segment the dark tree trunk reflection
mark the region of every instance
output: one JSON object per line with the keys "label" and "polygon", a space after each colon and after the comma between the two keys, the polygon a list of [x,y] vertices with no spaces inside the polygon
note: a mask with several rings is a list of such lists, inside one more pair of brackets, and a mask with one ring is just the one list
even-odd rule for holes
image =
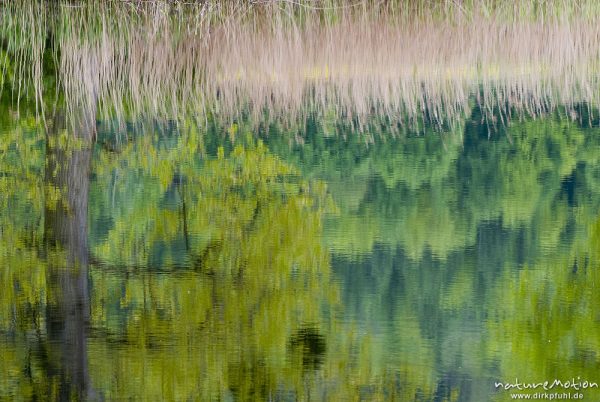
{"label": "dark tree trunk reflection", "polygon": [[[88,144],[70,149],[56,145],[61,131],[67,126],[62,118],[57,118],[49,134],[46,156],[46,169],[45,242],[48,258],[48,337],[53,375],[59,378],[61,400],[88,399],[92,395],[88,371],[86,339],[90,313],[88,283],[88,243],[87,234],[89,179],[91,160],[91,150]],[[75,136],[84,139],[94,138],[95,124],[82,124],[74,131]]]}

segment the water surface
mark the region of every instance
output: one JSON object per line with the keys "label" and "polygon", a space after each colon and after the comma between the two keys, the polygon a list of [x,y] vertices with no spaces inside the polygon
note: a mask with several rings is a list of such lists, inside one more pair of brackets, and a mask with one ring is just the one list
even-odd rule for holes
{"label": "water surface", "polygon": [[[159,122],[132,123],[117,132],[108,121],[97,121],[97,140],[91,147],[75,140],[58,122],[45,128],[34,119],[13,114],[0,125],[0,357],[0,397],[9,399],[170,400],[386,400],[461,401],[510,400],[510,392],[496,389],[493,382],[563,380],[600,381],[600,300],[598,296],[600,237],[600,129],[555,115],[513,122],[491,131],[474,109],[473,115],[451,131],[394,133],[384,125],[376,136],[352,131],[349,124],[309,117],[297,132],[275,124],[268,128],[243,120],[229,127]],[[581,391],[589,401],[600,396],[597,389]]]}

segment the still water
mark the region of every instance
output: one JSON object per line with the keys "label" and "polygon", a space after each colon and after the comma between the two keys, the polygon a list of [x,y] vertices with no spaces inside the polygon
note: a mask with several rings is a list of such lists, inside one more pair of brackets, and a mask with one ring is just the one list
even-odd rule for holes
{"label": "still water", "polygon": [[[353,131],[351,122],[309,118],[298,128],[244,121],[230,125],[157,122],[135,123],[116,129],[107,121],[97,122],[97,139],[92,147],[79,143],[59,124],[45,128],[32,118],[5,113],[0,128],[0,398],[10,400],[208,400],[341,401],[345,400],[454,401],[510,400],[512,392],[495,387],[495,383],[537,383],[557,379],[579,383],[586,400],[600,400],[599,388],[583,389],[584,381],[600,383],[600,130],[592,124],[555,115],[513,122],[490,130],[476,111],[453,129],[399,134],[384,125],[373,135]],[[577,392],[556,386],[551,392]]]}

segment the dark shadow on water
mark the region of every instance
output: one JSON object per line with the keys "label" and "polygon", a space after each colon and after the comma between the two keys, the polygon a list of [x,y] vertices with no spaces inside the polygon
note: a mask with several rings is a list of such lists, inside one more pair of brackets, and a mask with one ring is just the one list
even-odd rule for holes
{"label": "dark shadow on water", "polygon": [[319,331],[318,327],[308,326],[304,326],[296,331],[292,336],[290,340],[289,345],[292,354],[299,354],[301,357],[302,366],[303,370],[318,370],[323,361],[326,351],[326,343],[325,338]]}

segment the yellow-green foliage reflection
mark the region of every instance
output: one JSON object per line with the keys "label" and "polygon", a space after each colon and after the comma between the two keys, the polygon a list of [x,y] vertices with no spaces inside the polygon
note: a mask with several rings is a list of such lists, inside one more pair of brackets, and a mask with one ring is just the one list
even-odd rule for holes
{"label": "yellow-green foliage reflection", "polygon": [[[517,273],[506,272],[498,282],[494,297],[503,300],[502,304],[490,308],[491,318],[488,323],[490,335],[495,341],[488,344],[489,355],[501,362],[502,381],[512,381],[515,377],[524,382],[537,382],[558,379],[562,381],[571,380],[597,382],[598,366],[597,356],[600,349],[600,333],[598,329],[598,312],[600,308],[600,300],[597,295],[599,281],[600,219],[591,224],[584,224],[586,236],[567,252],[558,257],[543,259],[533,266],[529,266]],[[595,388],[582,391],[586,399],[594,399],[600,395],[600,391]],[[498,394],[498,400],[509,400],[508,392]],[[560,393],[566,390],[558,389]]]}
{"label": "yellow-green foliage reflection", "polygon": [[[289,363],[289,343],[294,333],[307,325],[328,321],[322,314],[324,306],[334,307],[337,302],[335,287],[322,286],[330,281],[328,255],[321,245],[321,215],[328,202],[324,186],[292,179],[293,169],[269,154],[263,145],[238,146],[227,157],[220,149],[219,156],[194,166],[193,153],[187,161],[179,148],[164,152],[146,144],[137,160],[125,151],[111,166],[133,171],[140,166],[138,179],[145,185],[140,208],[118,211],[114,226],[92,251],[103,264],[92,272],[92,326],[104,332],[107,338],[93,342],[89,352],[97,357],[92,364],[98,386],[111,392],[111,397],[198,399],[204,400],[231,393],[242,399],[265,399],[269,394],[288,389],[298,391],[294,385],[302,375],[302,368]],[[162,247],[170,250],[161,261],[166,268],[186,252],[193,270],[174,268],[170,275],[147,272],[152,261],[149,250]],[[160,201],[170,193],[178,198],[177,209]],[[110,177],[114,171],[105,168],[101,170]],[[319,328],[324,337],[329,328]],[[179,242],[182,248],[168,246]],[[99,182],[110,178],[99,176]]]}
{"label": "yellow-green foliage reflection", "polygon": [[24,400],[30,399],[42,383],[44,389],[50,379],[46,378],[39,366],[33,363],[31,354],[37,352],[23,346],[30,337],[43,336],[44,317],[39,313],[45,309],[48,297],[46,283],[46,265],[40,256],[39,249],[43,236],[44,187],[43,176],[45,155],[43,133],[35,120],[30,118],[24,118],[14,121],[0,130],[0,280],[2,287],[0,294],[0,388],[0,396],[18,395]]}

